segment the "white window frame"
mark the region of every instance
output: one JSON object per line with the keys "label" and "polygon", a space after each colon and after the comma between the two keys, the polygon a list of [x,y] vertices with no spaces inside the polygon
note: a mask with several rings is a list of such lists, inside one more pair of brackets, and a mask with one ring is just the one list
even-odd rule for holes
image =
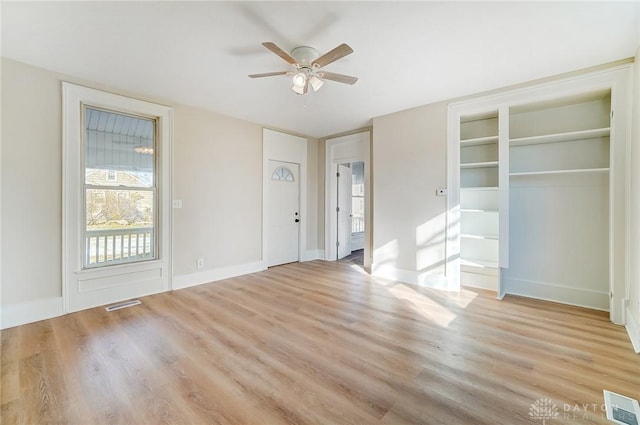
{"label": "white window frame", "polygon": [[[171,288],[171,166],[173,119],[173,108],[64,82],[62,86],[63,102],[63,238],[62,267],[64,312],[71,312],[145,295],[166,291]],[[158,155],[156,175],[157,182],[157,259],[153,260],[95,268],[83,269],[84,259],[84,174],[82,141],[84,130],[83,119],[84,105],[133,115],[151,117],[157,120],[157,141]]]}
{"label": "white window frame", "polygon": [[[86,194],[88,189],[101,190],[111,190],[118,191],[118,198],[119,202],[124,192],[151,192],[153,199],[153,227],[151,247],[153,255],[149,258],[142,258],[130,261],[129,263],[148,261],[152,261],[158,259],[160,254],[158,247],[158,236],[161,232],[160,225],[158,221],[158,211],[160,206],[158,200],[158,188],[160,181],[158,172],[160,168],[157,154],[154,153],[153,176],[153,180],[151,186],[144,186],[120,185],[116,186],[106,185],[107,186],[88,183],[85,177],[82,182],[83,187],[82,192],[82,222],[87,223],[86,210]],[[88,255],[87,251],[90,250],[90,244],[87,236],[86,223],[82,234],[84,258],[83,259],[83,269],[107,267],[122,264],[126,262],[114,263],[110,263],[106,261],[106,252],[105,255],[105,262],[100,264],[97,260],[95,264],[90,264],[87,260]],[[148,120],[153,121],[154,131],[154,149],[159,137],[159,121],[158,117],[127,113],[123,111],[100,109],[105,112],[126,116],[137,119]],[[86,133],[86,109],[99,110],[95,106],[87,104],[82,106],[82,123],[83,137],[81,141],[81,156],[83,173],[86,173],[86,162],[85,157],[87,148]],[[106,171],[106,176],[105,180],[108,182],[118,182],[119,171],[110,169]],[[96,244],[101,243],[97,240]],[[110,177],[113,172],[113,178]]]}

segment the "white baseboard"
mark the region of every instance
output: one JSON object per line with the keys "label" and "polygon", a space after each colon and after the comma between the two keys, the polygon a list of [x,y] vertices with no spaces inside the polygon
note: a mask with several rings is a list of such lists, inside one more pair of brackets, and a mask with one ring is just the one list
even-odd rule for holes
{"label": "white baseboard", "polygon": [[443,274],[427,273],[421,273],[417,271],[402,269],[386,264],[377,264],[373,263],[371,268],[373,276],[380,277],[401,282],[408,283],[431,288],[446,290],[457,290],[460,288],[451,288],[447,279]]}
{"label": "white baseboard", "polygon": [[483,274],[467,272],[461,271],[460,276],[460,284],[464,286],[488,290],[498,292],[498,276],[494,275],[494,276]]}
{"label": "white baseboard", "polygon": [[609,293],[603,292],[541,282],[529,281],[518,279],[507,279],[503,281],[505,294],[519,295],[529,297],[571,305],[605,311],[609,311]]}
{"label": "white baseboard", "polygon": [[60,316],[64,313],[63,306],[63,297],[57,297],[10,305],[2,306],[0,325],[0,329],[5,329],[25,324]]}
{"label": "white baseboard", "polygon": [[629,308],[627,308],[626,317],[626,323],[625,327],[631,340],[633,347],[635,352],[640,354],[640,318],[636,315],[633,314]]}
{"label": "white baseboard", "polygon": [[324,250],[308,250],[303,253],[303,254],[300,261],[311,261],[320,259],[324,259]]}
{"label": "white baseboard", "polygon": [[173,290],[181,289],[221,280],[234,277],[266,270],[266,265],[261,261],[249,263],[206,270],[194,273],[183,275],[177,275],[173,277],[172,286]]}
{"label": "white baseboard", "polygon": [[380,264],[374,263],[372,266],[372,275],[378,277],[387,279],[397,281],[408,283],[417,283],[417,273],[408,270],[402,269],[386,264]]}

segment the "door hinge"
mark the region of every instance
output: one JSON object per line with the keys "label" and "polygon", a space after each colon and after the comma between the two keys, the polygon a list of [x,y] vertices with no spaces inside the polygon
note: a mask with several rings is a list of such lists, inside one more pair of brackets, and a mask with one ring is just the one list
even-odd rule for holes
{"label": "door hinge", "polygon": [[336,212],[339,212],[340,211],[340,207],[336,207]]}
{"label": "door hinge", "polygon": [[340,175],[340,172],[337,172],[336,174],[336,178],[337,176],[339,179]]}
{"label": "door hinge", "polygon": [[614,112],[612,109],[611,111],[611,118],[612,120],[614,116]]}
{"label": "door hinge", "polygon": [[339,247],[340,246],[340,242],[338,240],[336,243],[336,247]]}

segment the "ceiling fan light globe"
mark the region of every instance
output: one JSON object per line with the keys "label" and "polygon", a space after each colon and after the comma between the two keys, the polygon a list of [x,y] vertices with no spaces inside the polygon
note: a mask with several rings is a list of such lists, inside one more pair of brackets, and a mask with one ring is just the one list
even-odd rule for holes
{"label": "ceiling fan light globe", "polygon": [[310,83],[312,88],[314,92],[317,92],[324,84],[324,83],[321,79],[314,75],[309,79],[309,83]]}
{"label": "ceiling fan light globe", "polygon": [[303,88],[306,83],[307,79],[307,75],[303,72],[297,72],[293,77],[293,85],[296,87]]}
{"label": "ceiling fan light globe", "polygon": [[294,85],[291,87],[293,91],[300,95],[304,94],[304,87],[305,86],[299,87],[294,84]]}

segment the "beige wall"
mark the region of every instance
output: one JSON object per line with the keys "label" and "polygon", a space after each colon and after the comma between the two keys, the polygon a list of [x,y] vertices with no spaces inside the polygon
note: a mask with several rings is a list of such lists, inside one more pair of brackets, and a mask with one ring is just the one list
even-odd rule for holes
{"label": "beige wall", "polygon": [[262,127],[202,110],[184,106],[175,106],[173,157],[173,198],[182,200],[183,208],[173,210],[173,253],[174,275],[196,273],[196,259],[204,258],[205,270],[260,261],[262,247],[261,236],[262,214]]}
{"label": "beige wall", "polygon": [[447,129],[447,103],[437,103],[384,116],[373,119],[373,186],[373,256],[374,270],[381,267],[391,271],[396,270],[396,276],[402,280],[421,282],[430,276],[442,276],[444,272],[445,246],[444,241],[446,205],[446,197],[435,197],[436,187],[446,187]]}
{"label": "beige wall", "polygon": [[[2,297],[2,305],[12,305],[59,297],[62,293],[61,261],[62,227],[62,179],[61,80],[67,81],[114,92],[113,88],[86,82],[2,58],[2,155],[1,159]],[[174,106],[173,198],[183,201],[183,209],[174,209],[173,236],[173,276],[186,275],[196,272],[196,259],[203,258],[205,262],[204,272],[210,269],[254,263],[261,261],[262,167],[262,129],[259,125],[159,99],[152,99],[129,93],[121,94]],[[311,138],[309,145],[308,207],[312,214],[308,221],[308,248],[317,249],[317,205],[318,141]]]}
{"label": "beige wall", "polygon": [[1,192],[2,198],[2,304],[11,304],[36,299],[62,296],[61,275],[62,170],[61,163],[61,88],[59,79],[53,73],[2,59],[2,134]]}

